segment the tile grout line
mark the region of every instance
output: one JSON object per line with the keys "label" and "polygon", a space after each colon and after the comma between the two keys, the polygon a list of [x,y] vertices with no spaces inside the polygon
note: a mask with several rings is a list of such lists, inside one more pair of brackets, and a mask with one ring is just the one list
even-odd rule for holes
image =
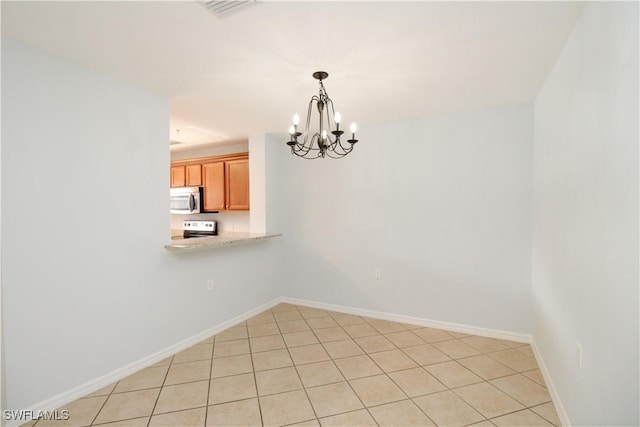
{"label": "tile grout line", "polygon": [[104,408],[108,400],[110,399],[118,385],[120,381],[119,379],[114,385],[112,389],[98,411],[97,411],[90,424],[90,426],[93,426],[97,418],[101,412]]}
{"label": "tile grout line", "polygon": [[[523,405],[525,408],[529,409],[529,408],[544,404],[549,402],[551,399],[550,394],[549,396],[549,400],[530,406],[526,404],[526,403],[519,400],[514,396],[513,396],[506,391],[501,389],[501,388],[491,383],[492,380],[485,381],[503,393],[510,397],[517,402]],[[510,375],[511,376],[515,376],[519,375],[525,377],[523,378],[529,379],[525,376],[521,374],[523,373],[516,373],[518,374]],[[546,387],[542,386],[540,387],[544,387],[548,394],[548,390]],[[538,385],[534,380],[528,379]],[[498,379],[505,378],[507,377],[502,377],[500,378],[495,378]]]}
{"label": "tile grout line", "polygon": [[[530,411],[530,408],[525,407],[514,411],[510,411],[506,413],[489,418],[485,417],[488,421],[494,420],[501,417],[513,414],[515,413],[529,410]],[[537,415],[539,416],[538,414],[533,411],[530,412],[532,412]],[[542,418],[546,420],[544,417],[540,416]],[[553,425],[553,423],[551,422],[549,423]]]}
{"label": "tile grout line", "polygon": [[[281,336],[288,354],[292,362],[292,364],[297,375],[303,390],[308,401],[311,407],[314,414],[315,418],[320,425],[319,417],[317,412],[308,394],[307,389],[304,384],[301,377],[296,364],[292,356],[288,346],[280,329],[280,325],[278,323],[276,318],[276,326],[281,333]],[[307,325],[307,327],[311,328],[307,321],[302,314],[297,306],[295,306],[297,311],[300,316],[302,321]]]}
{"label": "tile grout line", "polygon": [[174,361],[174,354],[173,356],[172,354],[170,363],[167,367],[167,371],[165,374],[162,384],[160,388],[152,409],[152,410],[149,416],[149,420],[147,422],[147,427],[149,427],[150,424],[152,419],[160,397],[164,388],[165,383]]}
{"label": "tile grout line", "polygon": [[[264,425],[264,419],[262,411],[262,405],[258,388],[257,384],[257,380],[255,366],[253,359],[253,353],[251,343],[251,338],[249,332],[249,326],[247,323],[247,341],[249,348],[249,356],[251,363],[255,389],[256,391],[256,399],[258,406],[260,417],[260,422],[263,427]],[[269,308],[268,311],[273,317],[273,312]],[[256,315],[259,315],[265,312],[263,312]]]}
{"label": "tile grout line", "polygon": [[[558,427],[558,425],[553,422],[543,415],[538,413],[532,409],[532,408],[548,404],[549,402],[545,402],[545,403],[528,408],[530,410],[554,426]],[[551,401],[552,405],[553,403],[553,401]],[[555,410],[555,405],[554,407],[554,412]]]}
{"label": "tile grout line", "polygon": [[207,395],[205,403],[205,415],[204,424],[206,427],[208,417],[211,388],[212,377],[214,357],[216,342],[215,335],[211,337],[212,341],[211,360],[209,364],[209,374],[207,391]]}

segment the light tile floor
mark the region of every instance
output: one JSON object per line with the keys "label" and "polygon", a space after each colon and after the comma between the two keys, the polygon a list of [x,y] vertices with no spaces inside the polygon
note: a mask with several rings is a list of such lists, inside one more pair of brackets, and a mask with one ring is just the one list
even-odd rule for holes
{"label": "light tile floor", "polygon": [[261,426],[291,425],[318,426],[493,426],[538,426],[561,425],[529,345],[285,304],[281,304],[238,325],[68,405],[70,419],[64,422],[37,421],[35,426]]}

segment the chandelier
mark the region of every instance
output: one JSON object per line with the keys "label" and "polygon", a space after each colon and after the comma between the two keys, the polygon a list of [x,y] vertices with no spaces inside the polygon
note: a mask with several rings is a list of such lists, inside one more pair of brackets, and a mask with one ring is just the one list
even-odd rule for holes
{"label": "chandelier", "polygon": [[[293,117],[293,124],[289,129],[290,139],[287,143],[291,148],[292,154],[308,159],[323,158],[327,156],[331,158],[340,158],[345,156],[353,150],[353,145],[359,141],[354,137],[357,129],[356,124],[352,123],[350,128],[351,138],[343,142],[340,137],[345,133],[340,128],[341,116],[339,112],[335,112],[332,100],[328,97],[322,81],[328,77],[328,72],[318,71],[311,75],[319,81],[319,94],[312,97],[309,103],[305,128],[303,133],[298,131],[300,118],[297,113]],[[319,114],[317,131],[312,133],[310,126],[312,108],[315,103]],[[302,142],[298,139],[303,136]]]}

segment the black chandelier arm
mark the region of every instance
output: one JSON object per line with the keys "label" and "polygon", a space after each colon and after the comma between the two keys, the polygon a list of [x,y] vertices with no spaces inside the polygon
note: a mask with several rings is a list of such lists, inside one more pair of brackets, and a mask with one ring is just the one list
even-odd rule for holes
{"label": "black chandelier arm", "polygon": [[[291,147],[292,154],[305,159],[316,159],[322,157],[321,151],[317,148],[308,147],[301,144],[297,144]],[[340,150],[326,150],[325,155],[331,158],[336,159],[342,158],[351,152],[354,146],[345,147],[340,144]]]}
{"label": "black chandelier arm", "polygon": [[[307,158],[315,158],[322,157],[322,151],[319,146],[318,142],[320,141],[320,134],[316,133],[312,135],[312,136],[310,141],[306,141],[302,143],[295,141],[295,144],[290,144],[292,149],[292,153],[300,157]],[[309,156],[309,153],[313,153],[317,151],[317,155],[314,157]]]}
{"label": "black chandelier arm", "polygon": [[295,142],[294,144],[290,144],[293,154],[303,158],[312,159],[323,157],[323,152],[331,158],[337,159],[345,156],[351,152],[353,148],[353,143],[344,144],[339,138],[333,139],[328,137],[326,141],[327,145],[324,150],[320,148],[320,142],[323,141],[319,133],[314,133],[311,138],[311,140],[305,143]]}
{"label": "black chandelier arm", "polygon": [[343,146],[342,141],[338,141],[339,144],[341,149],[344,151],[351,151],[353,148],[353,144],[349,143],[348,143],[344,145]]}
{"label": "black chandelier arm", "polygon": [[[294,149],[294,147],[292,147],[292,153],[301,158],[308,159],[313,159],[320,158],[321,154],[319,149],[314,149],[298,144],[299,149]],[[317,153],[314,155],[310,155],[310,153]]]}
{"label": "black chandelier arm", "polygon": [[338,159],[341,158],[345,156],[351,152],[353,148],[353,144],[352,146],[351,143],[349,147],[345,147],[341,144],[338,144],[340,148],[340,150],[333,150],[327,151],[328,158],[329,157],[334,159]]}
{"label": "black chandelier arm", "polygon": [[331,152],[327,153],[327,155],[328,157],[334,159],[340,159],[344,157],[350,153],[352,151],[350,150],[348,151],[347,151],[338,155],[334,155],[336,154]]}
{"label": "black chandelier arm", "polygon": [[297,155],[301,157],[306,157],[311,150],[308,146],[298,143],[296,145],[292,146],[292,152]]}
{"label": "black chandelier arm", "polygon": [[303,159],[310,160],[314,160],[320,158],[321,158],[321,156],[319,152],[316,156],[310,156],[302,155],[295,153],[293,154],[295,154],[299,157]]}

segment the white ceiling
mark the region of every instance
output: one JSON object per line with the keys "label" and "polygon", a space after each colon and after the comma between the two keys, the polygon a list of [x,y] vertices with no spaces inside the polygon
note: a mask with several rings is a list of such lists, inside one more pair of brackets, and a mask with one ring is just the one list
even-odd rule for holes
{"label": "white ceiling", "polygon": [[220,19],[198,3],[182,1],[164,2],[2,2],[2,35],[39,47],[89,67],[170,97],[171,134],[167,139],[193,144],[244,139],[253,134],[287,130],[293,113],[305,114],[309,98],[317,92],[317,83],[310,74],[321,69],[331,74],[324,86],[346,122],[357,121],[361,129],[369,123],[390,122],[453,111],[461,111],[532,102],[580,15],[582,2],[308,2],[263,1]]}

